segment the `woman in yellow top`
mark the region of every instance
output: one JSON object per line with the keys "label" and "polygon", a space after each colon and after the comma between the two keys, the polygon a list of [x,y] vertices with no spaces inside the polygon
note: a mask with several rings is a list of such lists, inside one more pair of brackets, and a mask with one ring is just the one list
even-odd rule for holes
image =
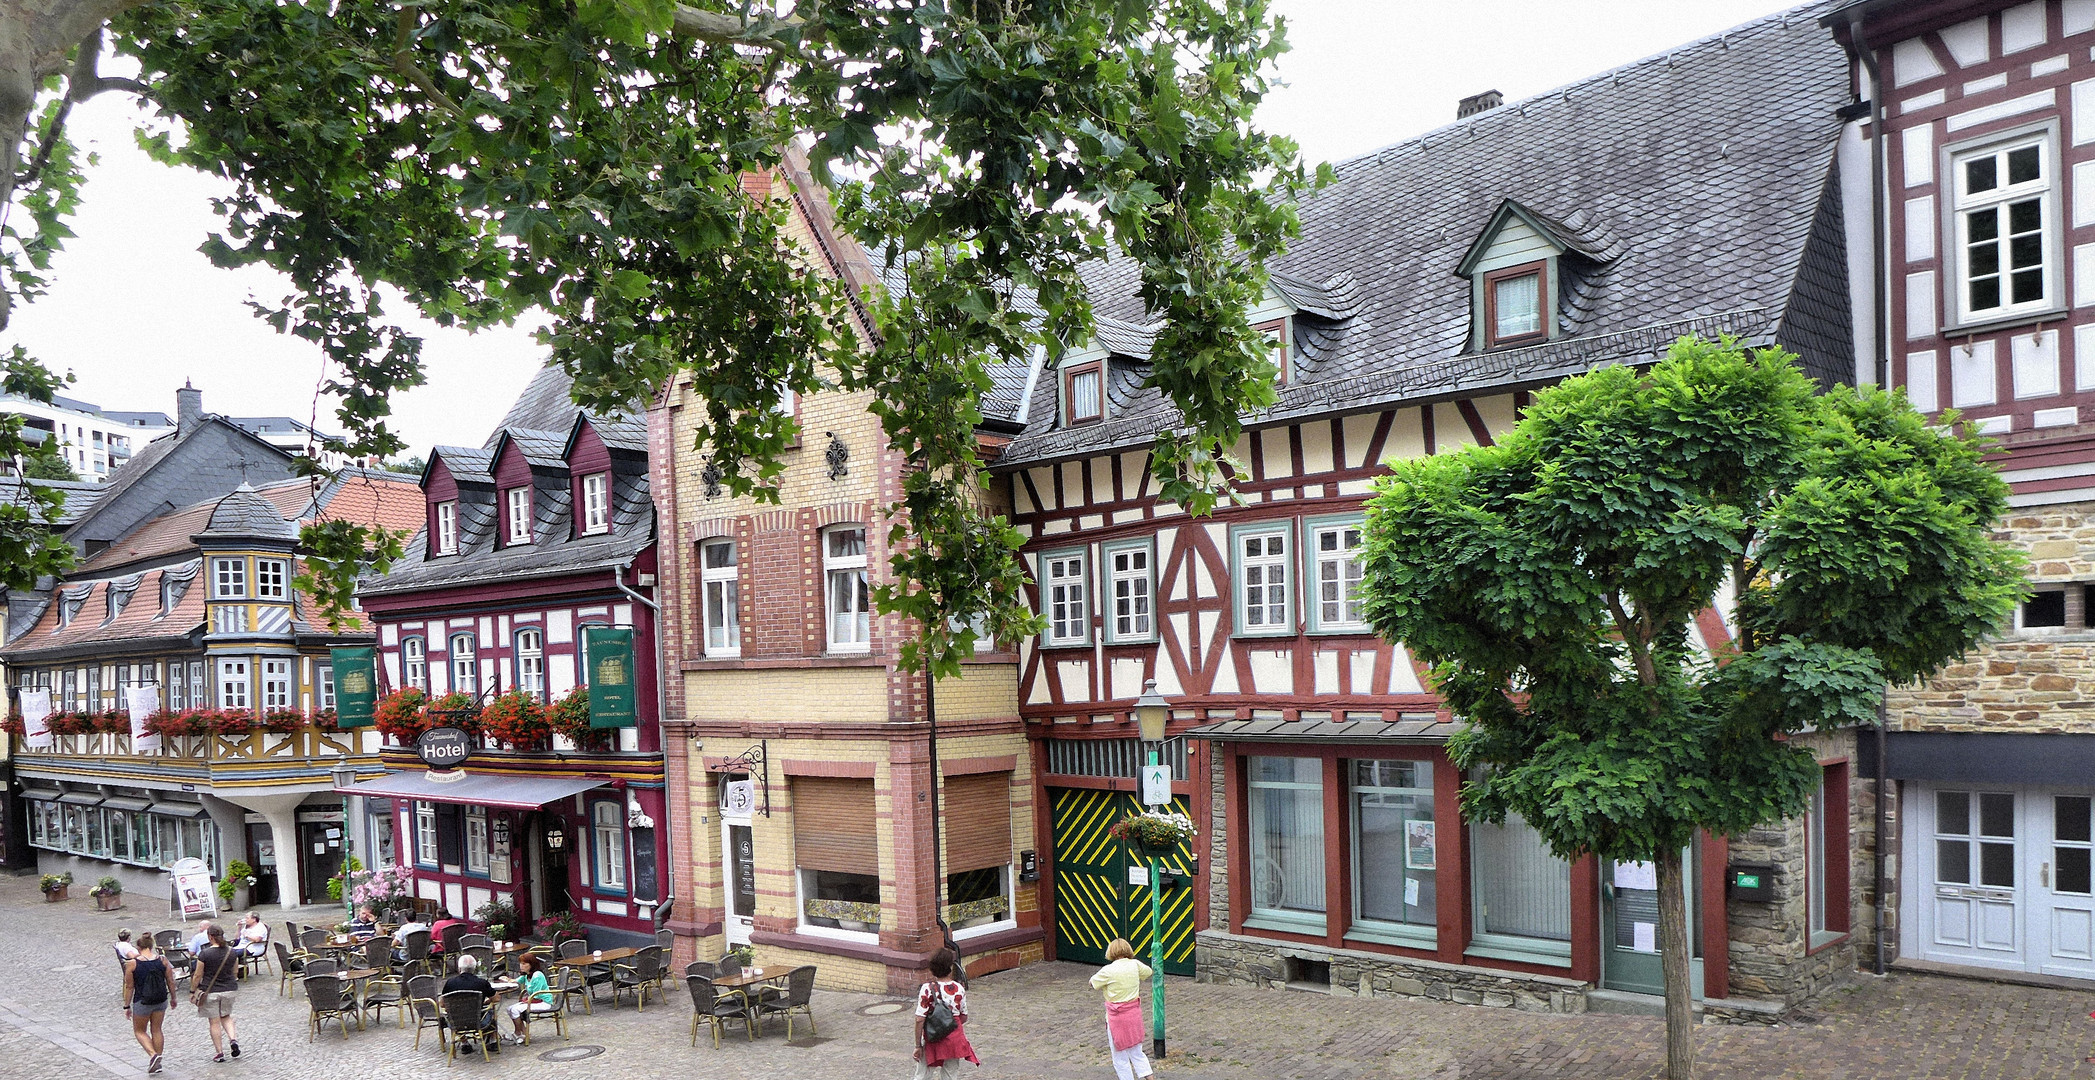
{"label": "woman in yellow top", "polygon": [[1152,1076],[1152,1067],[1143,1050],[1146,1028],[1139,997],[1141,980],[1152,977],[1152,969],[1134,958],[1134,948],[1125,938],[1115,938],[1106,949],[1108,963],[1091,977],[1091,986],[1104,992],[1113,1067],[1119,1080],[1138,1080]]}

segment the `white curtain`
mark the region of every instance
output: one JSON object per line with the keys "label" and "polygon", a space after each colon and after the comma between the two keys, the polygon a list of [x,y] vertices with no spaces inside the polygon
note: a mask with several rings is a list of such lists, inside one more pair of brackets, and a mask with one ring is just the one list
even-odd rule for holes
{"label": "white curtain", "polygon": [[1538,834],[1516,815],[1509,815],[1503,827],[1480,824],[1473,826],[1474,871],[1473,878],[1478,900],[1478,927],[1481,932],[1563,941],[1570,938],[1570,900],[1569,863],[1550,855]]}

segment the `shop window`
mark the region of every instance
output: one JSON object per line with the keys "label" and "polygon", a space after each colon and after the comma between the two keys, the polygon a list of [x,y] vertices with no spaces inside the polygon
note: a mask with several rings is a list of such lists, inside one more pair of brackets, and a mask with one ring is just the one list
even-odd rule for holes
{"label": "shop window", "polygon": [[627,884],[625,836],[625,823],[622,803],[606,800],[593,803],[591,809],[592,835],[592,867],[594,886],[601,891],[624,892]]}
{"label": "shop window", "polygon": [[1388,933],[1410,944],[1432,945],[1437,921],[1437,827],[1434,814],[1433,763],[1422,760],[1359,760],[1350,762],[1353,808],[1350,820],[1354,870],[1356,931]]}
{"label": "shop window", "polygon": [[490,851],[488,822],[486,808],[479,806],[469,806],[465,812],[465,871],[478,876],[485,876],[489,873]]}
{"label": "shop window", "polygon": [[821,933],[845,934],[873,941],[881,923],[881,898],[876,831],[877,823],[873,781],[862,779],[815,777],[793,777],[791,787],[795,861],[801,901],[800,926]]}
{"label": "shop window", "polygon": [[711,540],[701,545],[702,598],[706,655],[716,657],[739,656],[739,571],[736,546],[734,540]]}
{"label": "shop window", "polygon": [[824,532],[825,601],[827,618],[827,645],[831,652],[865,652],[870,650],[870,605],[867,564],[866,529],[861,524],[830,528]]}
{"label": "shop window", "polygon": [[1010,774],[1002,772],[946,778],[941,788],[941,814],[945,851],[947,922],[957,934],[980,932],[1009,925],[1014,914],[1009,882],[1012,853],[1010,818]]}
{"label": "shop window", "polygon": [[429,688],[425,640],[420,637],[407,637],[402,639],[401,648],[404,687],[427,692]]}
{"label": "shop window", "polygon": [[1326,908],[1322,760],[1314,758],[1252,756],[1247,759],[1249,794],[1250,921],[1276,929],[1323,933]]}
{"label": "shop window", "polygon": [[514,640],[517,688],[542,701],[546,692],[543,638],[541,631],[534,629],[525,629],[516,631]]}
{"label": "shop window", "polygon": [[1471,827],[1472,885],[1475,901],[1471,952],[1537,962],[1569,963],[1571,929],[1569,863],[1551,854],[1540,837],[1518,814],[1509,814],[1502,825],[1478,823]]}
{"label": "shop window", "polygon": [[1804,821],[1807,851],[1806,878],[1808,927],[1813,947],[1838,939],[1849,930],[1849,891],[1848,868],[1849,838],[1847,784],[1848,767],[1844,762],[1823,767],[1819,783],[1813,792]]}

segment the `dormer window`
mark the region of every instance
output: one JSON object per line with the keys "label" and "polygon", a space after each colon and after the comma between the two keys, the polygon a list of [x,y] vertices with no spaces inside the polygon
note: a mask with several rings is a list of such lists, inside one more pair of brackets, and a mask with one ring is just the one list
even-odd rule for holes
{"label": "dormer window", "polygon": [[1544,309],[1546,266],[1541,261],[1488,272],[1484,278],[1484,318],[1487,348],[1534,343],[1548,337]]}
{"label": "dormer window", "polygon": [[505,507],[507,524],[506,535],[508,544],[529,544],[532,540],[532,492],[530,486],[519,486],[508,489],[505,493]]}
{"label": "dormer window", "polygon": [[583,516],[582,532],[586,534],[606,532],[609,528],[609,474],[600,472],[584,476],[581,483]]}
{"label": "dormer window", "polygon": [[433,504],[433,555],[448,555],[457,553],[457,500],[447,500]]}
{"label": "dormer window", "polygon": [[1266,340],[1269,356],[1277,371],[1276,385],[1287,386],[1291,375],[1290,320],[1283,318],[1254,325],[1253,329],[1261,333]]}
{"label": "dormer window", "polygon": [[1065,395],[1068,423],[1072,425],[1097,422],[1103,419],[1103,362],[1095,362],[1072,368],[1065,373]]}

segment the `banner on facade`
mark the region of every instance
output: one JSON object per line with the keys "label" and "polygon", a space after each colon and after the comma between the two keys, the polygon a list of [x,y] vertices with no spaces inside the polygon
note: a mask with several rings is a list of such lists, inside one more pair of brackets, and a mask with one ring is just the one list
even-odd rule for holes
{"label": "banner on facade", "polygon": [[51,695],[49,689],[36,689],[24,688],[19,691],[19,701],[24,727],[24,742],[28,748],[50,748],[53,744],[53,737],[48,728],[48,719],[52,712]]}
{"label": "banner on facade", "polygon": [[161,748],[161,735],[146,732],[146,719],[160,708],[160,695],[158,684],[148,683],[131,685],[124,688],[130,722],[133,750],[137,753],[155,752]]}
{"label": "banner on facade", "polygon": [[634,651],[634,631],[629,628],[590,627],[585,629],[584,642],[590,673],[588,692],[592,729],[604,729],[637,726]]}
{"label": "banner on facade", "polygon": [[175,901],[184,919],[198,918],[216,915],[216,894],[208,866],[199,858],[185,858],[176,862],[171,869]]}
{"label": "banner on facade", "polygon": [[373,725],[377,686],[375,674],[375,650],[370,647],[337,647],[330,650],[335,691],[337,726],[344,729]]}

